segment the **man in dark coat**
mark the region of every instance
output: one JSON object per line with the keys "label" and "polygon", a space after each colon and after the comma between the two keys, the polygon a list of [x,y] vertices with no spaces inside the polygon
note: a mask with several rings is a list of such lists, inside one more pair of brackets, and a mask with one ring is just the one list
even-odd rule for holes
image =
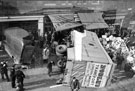
{"label": "man in dark coat", "polygon": [[12,88],[15,88],[15,82],[16,78],[15,73],[15,65],[13,65],[10,72],[11,84]]}
{"label": "man in dark coat", "polygon": [[3,65],[3,62],[1,62],[0,65],[0,67],[1,79],[4,80],[3,67],[2,69]]}
{"label": "man in dark coat", "polygon": [[17,68],[15,75],[17,80],[17,83],[21,83],[22,89],[24,85],[23,82],[25,77],[24,73],[19,69],[21,68]]}
{"label": "man in dark coat", "polygon": [[48,75],[51,76],[52,71],[52,67],[54,63],[53,61],[50,61],[47,66],[48,70]]}
{"label": "man in dark coat", "polygon": [[122,68],[122,63],[124,60],[124,58],[121,53],[117,53],[116,59],[117,63],[117,68],[121,70]]}
{"label": "man in dark coat", "polygon": [[76,77],[73,77],[73,78],[70,85],[71,85],[71,91],[79,91],[80,87],[80,84],[77,78],[76,80]]}
{"label": "man in dark coat", "polygon": [[2,62],[1,65],[1,72],[2,80],[6,79],[4,77],[5,75],[8,82],[9,80],[8,71],[7,67],[8,67],[6,62]]}

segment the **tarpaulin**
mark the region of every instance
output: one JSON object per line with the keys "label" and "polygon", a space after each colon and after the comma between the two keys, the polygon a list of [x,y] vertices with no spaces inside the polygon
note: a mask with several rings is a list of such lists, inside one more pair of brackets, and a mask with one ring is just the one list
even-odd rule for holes
{"label": "tarpaulin", "polygon": [[54,27],[56,30],[56,31],[60,31],[68,29],[73,28],[80,26],[82,26],[82,24],[78,23],[75,22],[73,14],[50,14],[52,15],[48,15],[52,22]]}
{"label": "tarpaulin", "polygon": [[23,42],[23,37],[25,37],[29,35],[27,31],[23,29],[16,27],[13,28],[9,28],[5,30],[4,31],[4,35],[6,36],[6,40],[5,47],[6,45],[5,49],[6,47],[6,51],[9,51],[7,52],[11,55],[9,56],[14,56],[15,61],[14,59],[15,63],[19,63],[22,52],[23,46],[24,45]]}
{"label": "tarpaulin", "polygon": [[102,17],[102,13],[78,13],[80,19],[83,24],[86,25],[86,29],[95,29],[108,28],[108,25],[107,25]]}

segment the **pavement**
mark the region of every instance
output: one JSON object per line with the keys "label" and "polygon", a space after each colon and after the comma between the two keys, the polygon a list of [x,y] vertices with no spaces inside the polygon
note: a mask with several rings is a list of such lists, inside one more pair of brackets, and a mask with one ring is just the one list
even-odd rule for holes
{"label": "pavement", "polygon": [[[25,73],[26,77],[24,80],[24,85],[25,91],[71,91],[69,86],[57,85],[56,86],[56,81],[63,76],[59,74],[57,74],[58,72],[58,70],[56,66],[53,67],[53,72],[54,72],[52,76],[50,77],[48,76],[47,71],[48,71],[46,67],[46,66],[43,67],[30,69],[26,69],[22,71]],[[124,71],[122,70],[115,69],[113,76],[114,79],[112,83],[116,83],[123,80],[128,79],[127,76],[126,76]],[[11,82],[2,81],[0,75],[0,91],[16,91],[16,89],[11,88]],[[12,65],[13,60],[12,62],[11,58],[5,53],[6,52],[0,51],[0,54],[3,54],[1,55],[0,56],[0,61],[7,60],[9,60],[8,63],[9,66]],[[98,91],[94,88],[81,88],[80,91]]]}
{"label": "pavement", "polygon": [[[55,85],[56,85],[56,81],[61,77],[62,77],[62,75],[56,74],[55,75],[55,71],[51,77],[48,76],[47,71],[46,72],[47,73],[40,74],[34,75],[36,74],[32,75],[25,74],[26,76],[26,78],[24,80],[24,85],[25,91],[47,91],[42,89],[45,89],[47,87],[49,87]],[[0,78],[0,91],[16,91],[15,88],[11,88],[11,82],[7,82],[6,80],[4,81],[3,82]],[[36,70],[34,71],[40,71],[38,70],[40,69]],[[43,68],[46,69],[47,70],[47,68]],[[29,71],[31,70],[30,68]]]}
{"label": "pavement", "polygon": [[[71,91],[70,87],[69,86],[61,85],[56,85],[56,81],[62,76],[60,75],[54,75],[50,77],[46,74],[39,74],[41,75],[36,75],[32,76],[28,77],[30,76],[26,76],[26,78],[24,80],[24,85],[25,91]],[[11,82],[1,81],[0,79],[0,91],[16,91],[16,89],[11,87]],[[81,88],[80,91],[95,91],[97,90],[93,88],[87,89],[89,88]]]}
{"label": "pavement", "polygon": [[[23,69],[23,71],[26,76],[26,78],[24,80],[24,85],[25,91],[37,91],[41,90],[42,91],[47,91],[43,89],[48,88],[51,86],[56,85],[56,81],[62,77],[62,75],[58,74],[58,70],[57,66],[53,66],[53,74],[50,78],[47,73],[48,71],[46,67],[46,64],[45,66],[37,68],[29,69]],[[1,78],[1,74],[0,77],[0,91],[16,91],[16,89],[11,87],[11,82],[7,82],[6,80],[2,81]],[[13,64],[13,60],[10,57],[6,52],[7,51],[4,51],[0,50],[0,62],[3,61],[8,61],[8,65],[9,69]],[[10,74],[9,70],[8,73]]]}

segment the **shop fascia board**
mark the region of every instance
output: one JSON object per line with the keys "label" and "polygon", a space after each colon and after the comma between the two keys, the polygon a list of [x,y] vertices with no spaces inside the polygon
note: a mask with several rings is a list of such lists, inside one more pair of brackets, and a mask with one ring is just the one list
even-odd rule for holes
{"label": "shop fascia board", "polygon": [[43,15],[41,16],[10,16],[0,17],[0,22],[4,22],[13,21],[20,21],[33,20],[39,20],[45,16]]}

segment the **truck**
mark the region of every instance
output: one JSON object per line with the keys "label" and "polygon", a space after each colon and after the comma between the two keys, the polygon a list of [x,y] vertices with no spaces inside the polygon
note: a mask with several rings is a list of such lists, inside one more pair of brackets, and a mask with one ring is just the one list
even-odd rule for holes
{"label": "truck", "polygon": [[[24,38],[30,35],[29,34],[26,30],[25,30],[21,28],[17,27],[13,27],[11,28],[5,29],[4,32],[5,39],[4,42],[5,49],[10,56],[12,58],[13,58],[15,64],[29,64],[30,62],[30,60],[34,50],[34,46],[32,45],[31,44],[31,40],[27,40],[26,42]],[[27,58],[26,56],[27,53]]]}

